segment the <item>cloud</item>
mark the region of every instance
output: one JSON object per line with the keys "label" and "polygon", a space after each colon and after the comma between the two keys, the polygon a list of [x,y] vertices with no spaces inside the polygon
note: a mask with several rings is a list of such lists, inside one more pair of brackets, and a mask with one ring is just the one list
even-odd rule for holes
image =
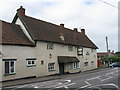
{"label": "cloud", "polygon": [[[118,45],[118,23],[118,9],[103,2],[99,0],[43,0],[10,0],[5,0],[0,3],[1,6],[0,11],[0,19],[2,19],[6,21],[12,21],[13,18],[16,12],[16,9],[20,8],[18,7],[22,5],[25,7],[27,16],[31,16],[45,21],[51,22],[58,25],[61,23],[65,23],[65,27],[73,29],[73,28],[77,27],[79,30],[80,31],[81,26],[86,29],[86,32],[89,37],[99,48],[98,52],[99,51],[106,51],[105,41],[105,37],[108,36],[110,46],[109,44],[109,49],[117,51]],[[118,6],[118,1],[120,0],[103,0],[115,6]]]}

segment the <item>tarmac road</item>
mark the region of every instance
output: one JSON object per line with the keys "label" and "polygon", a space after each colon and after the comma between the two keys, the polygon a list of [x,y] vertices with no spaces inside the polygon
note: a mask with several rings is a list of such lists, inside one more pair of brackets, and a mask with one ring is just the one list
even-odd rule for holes
{"label": "tarmac road", "polygon": [[22,89],[26,90],[26,88],[32,88],[32,90],[35,89],[43,89],[43,88],[47,90],[51,90],[55,89],[55,90],[63,88],[61,89],[64,90],[72,90],[70,89],[75,90],[94,90],[92,89],[99,90],[119,90],[120,88],[120,68],[108,68],[100,70],[90,73],[76,74],[72,76],[67,77],[60,79],[53,80],[41,82],[34,83],[28,84],[14,86],[8,87],[6,87],[10,90],[24,90]]}

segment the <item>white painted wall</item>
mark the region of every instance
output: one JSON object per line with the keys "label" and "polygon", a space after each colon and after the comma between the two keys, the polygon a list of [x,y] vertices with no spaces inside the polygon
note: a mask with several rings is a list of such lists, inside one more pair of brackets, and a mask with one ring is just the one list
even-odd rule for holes
{"label": "white painted wall", "polygon": [[[73,49],[73,51],[68,51],[68,45],[66,45],[58,44],[54,43],[54,49],[52,50],[47,50],[47,43],[45,42],[38,41],[36,47],[36,56],[38,60],[37,61],[37,69],[35,69],[39,72],[37,72],[37,76],[41,76],[54,74],[59,73],[59,69],[58,58],[56,57],[61,56],[72,56],[77,57],[80,61],[80,69],[78,70],[79,69],[75,70],[70,70],[68,69],[68,65],[65,65],[65,72],[72,72],[70,73],[74,72],[83,71],[97,68],[97,54],[95,48],[92,53],[91,48],[84,48],[83,51],[84,55],[82,56],[78,56],[77,53],[77,47],[74,46]],[[49,63],[51,62],[55,62],[55,67],[56,71],[49,72],[47,68],[48,64]],[[92,60],[93,62],[94,60],[94,64],[92,67],[91,65],[87,67],[84,67],[84,63],[86,60],[87,59],[90,64]],[[41,60],[45,61],[44,62],[44,65],[40,65]],[[88,52],[91,54],[87,56],[86,53],[87,51]],[[49,57],[50,54],[52,54],[52,58]]]}
{"label": "white painted wall", "polygon": [[[3,74],[2,73],[3,80],[7,80],[26,77],[32,76],[36,76],[36,66],[34,67],[27,67],[27,63],[26,58],[36,58],[35,54],[35,50],[34,47],[22,46],[17,46],[7,45],[3,45],[2,48],[3,55],[3,59],[17,59],[16,64],[16,73],[17,74],[13,75],[4,76],[4,70],[5,72],[4,68],[5,70],[4,66],[5,62],[3,60],[2,62],[3,70],[2,68]],[[36,64],[37,59],[35,62]]]}

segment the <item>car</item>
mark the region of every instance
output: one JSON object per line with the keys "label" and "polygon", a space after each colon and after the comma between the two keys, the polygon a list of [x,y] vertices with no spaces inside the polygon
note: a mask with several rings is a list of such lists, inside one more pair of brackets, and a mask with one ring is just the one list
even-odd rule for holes
{"label": "car", "polygon": [[115,62],[111,64],[110,63],[110,67],[120,67],[120,62]]}

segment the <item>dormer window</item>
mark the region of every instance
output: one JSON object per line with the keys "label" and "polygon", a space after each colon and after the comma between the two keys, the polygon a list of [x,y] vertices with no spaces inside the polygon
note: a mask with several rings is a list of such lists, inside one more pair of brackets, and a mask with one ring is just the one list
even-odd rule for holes
{"label": "dormer window", "polygon": [[52,50],[53,48],[53,43],[49,43],[51,42],[47,43],[47,48],[48,50]]}
{"label": "dormer window", "polygon": [[73,51],[73,46],[69,45],[68,47],[68,51]]}

